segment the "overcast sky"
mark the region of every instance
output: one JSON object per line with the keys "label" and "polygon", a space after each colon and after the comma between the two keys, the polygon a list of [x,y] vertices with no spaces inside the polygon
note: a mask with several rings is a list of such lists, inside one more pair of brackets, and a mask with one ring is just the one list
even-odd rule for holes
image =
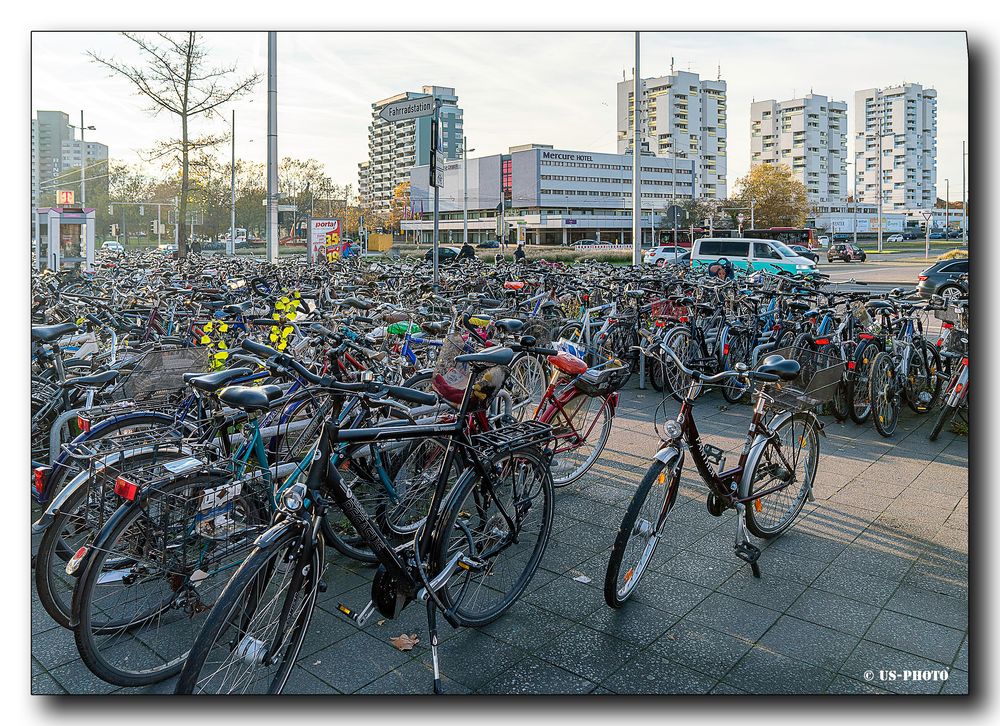
{"label": "overcast sky", "polygon": [[[464,113],[464,127],[474,156],[505,152],[512,144],[545,143],[571,150],[616,151],[615,85],[634,64],[633,33],[333,33],[283,33],[278,34],[278,155],[320,159],[336,182],[357,185],[357,164],[367,158],[367,130],[373,101],[427,84],[455,87]],[[687,32],[642,34],[641,75],[648,77],[668,74],[672,56],[676,67],[715,79],[719,69],[728,86],[728,188],[748,170],[750,153],[749,109],[752,100],[793,98],[812,91],[849,104],[849,140],[853,134],[853,91],[914,81],[938,90],[938,195],[944,197],[945,178],[951,178],[951,199],[961,196],[961,144],[968,136],[968,73],[965,35],[961,33],[906,32],[898,33]],[[176,118],[165,114],[151,118],[127,81],[112,77],[85,56],[87,50],[136,62],[138,55],[130,42],[111,32],[35,32],[32,37],[32,110],[63,110],[75,125],[83,108],[86,125],[98,127],[87,138],[108,144],[112,158],[135,163],[157,140],[180,133]],[[233,107],[237,115],[237,156],[262,162],[266,160],[266,76],[251,95],[223,111],[227,120]],[[266,75],[266,32],[211,33],[204,36],[218,64],[237,64],[241,73],[258,71]],[[226,130],[220,121],[195,121],[195,132]]]}

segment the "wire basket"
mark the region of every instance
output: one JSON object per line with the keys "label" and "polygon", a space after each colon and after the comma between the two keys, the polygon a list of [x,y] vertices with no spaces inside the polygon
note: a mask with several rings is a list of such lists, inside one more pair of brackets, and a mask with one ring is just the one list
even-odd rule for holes
{"label": "wire basket", "polygon": [[855,300],[850,302],[849,306],[852,316],[859,325],[868,332],[875,332],[877,327],[869,312],[863,302]]}
{"label": "wire basket", "polygon": [[466,344],[460,333],[453,333],[445,338],[437,359],[432,377],[432,386],[435,392],[444,400],[454,406],[460,405],[463,400],[471,378],[471,370],[469,364],[457,362],[456,358],[466,352],[465,348]]}
{"label": "wire basket", "polygon": [[843,378],[847,366],[840,357],[836,348],[830,345],[816,347],[787,347],[768,353],[797,361],[800,365],[800,376],[794,381],[777,383],[771,388],[769,407],[782,410],[795,409],[811,409],[831,401],[835,394],[837,386]]}
{"label": "wire basket", "polygon": [[577,377],[573,382],[575,387],[586,395],[591,397],[604,396],[619,390],[623,387],[629,378],[631,372],[629,366],[622,364],[602,368],[592,367]]}
{"label": "wire basket", "polygon": [[149,399],[183,392],[185,388],[183,377],[185,373],[208,373],[209,367],[204,348],[173,348],[151,351],[142,357],[123,382],[113,391],[112,398],[117,401]]}

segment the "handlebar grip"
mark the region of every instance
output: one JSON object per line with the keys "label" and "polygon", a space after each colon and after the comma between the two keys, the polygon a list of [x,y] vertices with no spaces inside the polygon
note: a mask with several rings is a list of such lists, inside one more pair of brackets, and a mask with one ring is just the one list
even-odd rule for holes
{"label": "handlebar grip", "polygon": [[417,405],[434,405],[438,403],[438,397],[434,394],[400,386],[388,386],[387,390],[391,397]]}
{"label": "handlebar grip", "polygon": [[278,351],[271,347],[245,338],[241,343],[241,348],[246,351],[258,356],[265,358],[275,357],[281,355]]}
{"label": "handlebar grip", "polygon": [[325,326],[319,323],[313,323],[310,327],[311,332],[327,338],[339,339],[339,336]]}

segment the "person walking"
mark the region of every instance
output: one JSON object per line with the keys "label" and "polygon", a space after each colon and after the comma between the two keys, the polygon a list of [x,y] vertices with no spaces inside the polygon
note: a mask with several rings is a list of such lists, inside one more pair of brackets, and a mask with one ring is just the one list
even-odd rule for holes
{"label": "person walking", "polygon": [[518,243],[518,244],[513,256],[516,263],[523,262],[526,258],[524,247],[522,243]]}
{"label": "person walking", "polygon": [[468,241],[464,241],[457,258],[459,261],[464,260],[475,260],[476,257],[474,249]]}

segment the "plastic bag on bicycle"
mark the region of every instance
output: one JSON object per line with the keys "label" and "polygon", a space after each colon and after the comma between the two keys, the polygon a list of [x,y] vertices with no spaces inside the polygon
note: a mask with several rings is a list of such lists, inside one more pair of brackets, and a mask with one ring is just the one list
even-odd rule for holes
{"label": "plastic bag on bicycle", "polygon": [[629,366],[616,361],[613,365],[609,365],[605,367],[593,367],[576,377],[573,382],[574,386],[583,393],[589,396],[603,396],[621,389],[629,378],[631,372]]}

